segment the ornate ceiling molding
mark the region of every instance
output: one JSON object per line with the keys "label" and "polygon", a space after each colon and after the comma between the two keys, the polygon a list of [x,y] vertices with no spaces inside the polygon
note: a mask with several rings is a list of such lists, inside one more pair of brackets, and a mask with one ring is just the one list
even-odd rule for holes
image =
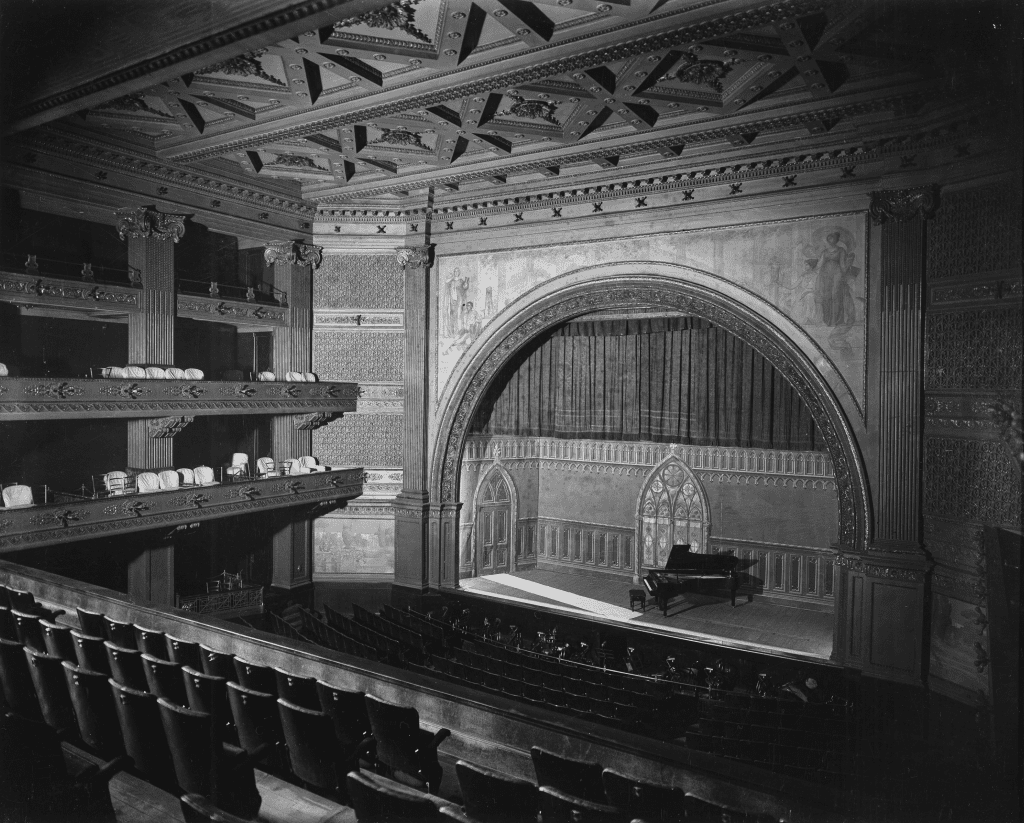
{"label": "ornate ceiling molding", "polygon": [[185,219],[191,215],[160,213],[151,205],[134,208],[129,207],[118,209],[115,213],[117,220],[116,227],[121,240],[128,238],[138,239],[140,238],[172,241],[177,244],[185,234]]}
{"label": "ornate ceiling molding", "polygon": [[192,162],[252,148],[269,143],[291,140],[336,128],[434,106],[455,98],[476,95],[496,89],[514,88],[552,76],[601,66],[647,52],[690,44],[816,12],[826,7],[826,3],[813,0],[784,0],[719,18],[641,37],[634,40],[543,62],[462,84],[447,85],[444,78],[456,72],[447,72],[432,76],[431,80],[440,90],[401,98],[391,103],[374,105],[319,119],[304,118],[305,122],[273,130],[261,129],[259,134],[177,154],[169,150],[166,155],[180,162]]}

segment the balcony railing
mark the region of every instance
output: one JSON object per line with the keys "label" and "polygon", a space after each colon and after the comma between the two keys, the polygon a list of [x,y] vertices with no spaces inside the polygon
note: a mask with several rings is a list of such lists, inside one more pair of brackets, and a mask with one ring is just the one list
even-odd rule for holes
{"label": "balcony railing", "polygon": [[260,284],[255,286],[221,283],[217,281],[199,281],[187,279],[178,279],[176,283],[179,294],[204,295],[218,299],[242,300],[246,302],[270,304],[287,307],[288,303],[287,293],[269,284]]}
{"label": "balcony railing", "polygon": [[196,614],[214,614],[223,618],[242,616],[262,613],[263,607],[264,586],[245,586],[240,589],[191,595],[177,596],[177,608]]}

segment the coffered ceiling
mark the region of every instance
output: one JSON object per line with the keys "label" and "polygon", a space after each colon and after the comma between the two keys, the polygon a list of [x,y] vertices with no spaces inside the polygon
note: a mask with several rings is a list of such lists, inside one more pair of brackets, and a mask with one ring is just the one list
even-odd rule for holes
{"label": "coffered ceiling", "polygon": [[571,167],[609,169],[638,154],[677,158],[689,145],[713,142],[740,148],[778,131],[810,136],[872,123],[921,108],[950,90],[949,22],[920,3],[799,0],[754,4],[737,0],[400,0],[372,6],[334,3],[335,10],[306,18],[316,24],[283,40],[197,62],[150,85],[126,84],[130,91],[82,108],[59,124],[64,131],[148,154],[157,161],[291,189],[308,202],[327,205],[369,198],[402,200],[409,192],[432,187],[456,191],[464,181],[508,182],[510,177],[557,177]]}

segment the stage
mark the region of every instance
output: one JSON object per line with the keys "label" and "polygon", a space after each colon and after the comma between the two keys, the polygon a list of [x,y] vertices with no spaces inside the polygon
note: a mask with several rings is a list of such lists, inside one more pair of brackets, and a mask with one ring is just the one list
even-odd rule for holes
{"label": "stage", "polygon": [[787,606],[755,595],[751,602],[742,594],[737,596],[735,609],[727,597],[692,593],[673,599],[666,618],[648,596],[646,611],[629,610],[629,589],[641,587],[619,578],[550,570],[534,569],[459,580],[459,588],[477,595],[624,624],[656,634],[682,637],[732,648],[771,653],[790,658],[827,662],[831,656],[833,644],[833,617],[831,613]]}

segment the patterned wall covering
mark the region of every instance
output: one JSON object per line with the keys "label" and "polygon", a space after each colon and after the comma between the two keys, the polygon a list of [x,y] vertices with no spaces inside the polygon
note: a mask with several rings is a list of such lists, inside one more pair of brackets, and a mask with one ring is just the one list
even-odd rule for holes
{"label": "patterned wall covering", "polygon": [[1019,527],[1021,520],[1021,473],[1006,445],[999,441],[934,436],[925,440],[925,471],[926,475],[924,509],[926,514],[976,523]]}
{"label": "patterned wall covering", "polygon": [[320,267],[315,274],[313,286],[313,309],[348,308],[375,309],[402,309],[404,301],[403,269],[395,255],[338,255],[326,254]]}
{"label": "patterned wall covering", "polygon": [[929,313],[926,319],[925,344],[925,390],[1015,390],[1019,394],[1021,386],[1022,352],[1022,321],[1020,304],[1007,308],[995,308]]}
{"label": "patterned wall covering", "polygon": [[313,451],[325,465],[350,465],[377,468],[401,467],[402,463],[402,452],[404,419],[401,415],[379,414],[348,414],[313,432]]}
{"label": "patterned wall covering", "polygon": [[962,276],[974,273],[998,271],[1019,265],[1021,257],[1021,203],[1019,183],[1007,182],[994,185],[942,194],[941,206],[927,228],[927,272],[930,279]]}
{"label": "patterned wall covering", "polygon": [[360,382],[401,382],[403,378],[404,352],[404,334],[388,332],[352,331],[333,330],[329,331],[316,330],[313,335],[313,360],[315,371],[323,380],[344,380]]}

